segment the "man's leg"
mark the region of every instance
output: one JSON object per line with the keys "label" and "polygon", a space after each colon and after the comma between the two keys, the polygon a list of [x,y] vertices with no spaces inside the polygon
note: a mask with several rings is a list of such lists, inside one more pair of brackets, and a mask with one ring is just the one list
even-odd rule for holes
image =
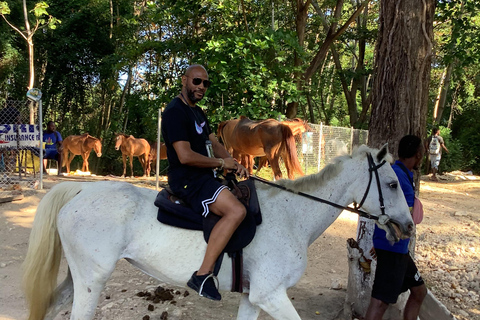
{"label": "man's leg", "polygon": [[216,201],[209,205],[209,210],[217,215],[221,216],[221,218],[214,227],[211,233],[207,246],[207,248],[203,262],[196,275],[204,275],[213,271],[216,260],[227,244],[233,234],[245,217],[246,213],[246,209],[228,189],[224,189],[219,194]]}
{"label": "man's leg", "polygon": [[416,320],[418,316],[421,306],[426,295],[427,291],[425,284],[410,288],[410,295],[407,301],[404,311],[404,320]]}
{"label": "man's leg", "polygon": [[367,320],[382,320],[382,318],[389,305],[386,303],[382,301],[372,297],[368,308],[364,319]]}

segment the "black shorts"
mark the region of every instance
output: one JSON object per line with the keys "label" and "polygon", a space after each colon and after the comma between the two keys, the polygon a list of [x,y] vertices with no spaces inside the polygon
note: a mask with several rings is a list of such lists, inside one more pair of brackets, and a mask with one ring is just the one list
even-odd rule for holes
{"label": "black shorts", "polygon": [[424,284],[424,282],[414,262],[408,253],[403,254],[379,249],[375,249],[377,258],[377,265],[373,287],[371,296],[374,298],[389,304],[393,304],[397,302],[398,296],[409,289]]}
{"label": "black shorts", "polygon": [[193,208],[194,211],[201,214],[205,217],[208,215],[209,211],[208,205],[215,202],[218,196],[223,189],[228,189],[227,187],[216,180],[213,176],[207,175],[203,175],[185,182],[179,190],[173,190],[176,195],[177,195]]}

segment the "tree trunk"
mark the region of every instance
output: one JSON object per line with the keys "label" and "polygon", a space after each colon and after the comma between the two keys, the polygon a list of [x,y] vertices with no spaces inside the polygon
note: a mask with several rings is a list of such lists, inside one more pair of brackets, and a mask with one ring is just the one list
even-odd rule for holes
{"label": "tree trunk", "polygon": [[23,10],[24,14],[25,30],[25,37],[27,41],[28,46],[29,58],[29,81],[27,89],[28,90],[34,87],[34,74],[35,76],[34,67],[34,55],[33,36],[28,19],[28,13],[27,9],[26,0],[23,0]]}
{"label": "tree trunk", "polygon": [[369,145],[378,148],[388,141],[390,152],[396,156],[398,143],[402,136],[409,134],[413,134],[422,138],[426,136],[425,126],[428,103],[428,90],[430,75],[432,53],[433,23],[435,4],[435,0],[415,0],[393,1],[382,0],[380,8],[379,23],[379,32],[376,50],[375,75],[373,90],[372,112],[369,129]]}
{"label": "tree trunk", "polygon": [[[414,134],[424,139],[428,104],[428,88],[429,84],[432,53],[433,23],[435,4],[435,0],[412,0],[394,1],[382,0],[380,5],[379,26],[379,32],[377,41],[373,91],[372,110],[369,129],[369,145],[378,148],[388,141],[390,151],[396,158],[399,140],[406,134]],[[361,224],[358,229],[357,237],[359,246],[367,256],[373,246],[372,238],[363,236],[372,233],[373,225]],[[352,301],[347,301],[347,307],[352,305],[352,311],[345,309],[346,313],[355,311],[353,306],[363,306],[359,311],[364,314],[365,310],[364,303],[350,294]],[[356,281],[349,282],[347,292],[359,292],[364,285]],[[387,315],[387,319],[396,318]]]}
{"label": "tree trunk", "polygon": [[444,73],[443,73],[439,88],[439,91],[434,108],[433,116],[434,120],[434,124],[439,124],[445,107],[447,94],[450,84],[451,77],[454,66],[454,61],[447,66],[447,67]]}

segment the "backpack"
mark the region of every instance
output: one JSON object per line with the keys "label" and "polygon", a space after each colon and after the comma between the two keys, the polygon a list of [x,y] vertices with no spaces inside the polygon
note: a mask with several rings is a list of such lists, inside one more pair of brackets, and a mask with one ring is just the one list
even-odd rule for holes
{"label": "backpack", "polygon": [[430,142],[429,147],[429,153],[433,155],[438,155],[440,151],[440,147],[441,147],[440,143],[437,137],[435,136],[433,136]]}

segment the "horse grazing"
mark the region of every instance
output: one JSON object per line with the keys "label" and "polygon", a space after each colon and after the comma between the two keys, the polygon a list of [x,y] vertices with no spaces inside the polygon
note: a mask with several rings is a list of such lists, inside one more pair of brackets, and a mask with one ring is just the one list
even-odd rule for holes
{"label": "horse grazing", "polygon": [[101,140],[92,136],[87,133],[80,135],[71,135],[65,138],[62,143],[63,149],[62,162],[61,167],[66,166],[67,173],[70,173],[70,166],[71,162],[76,155],[81,155],[83,159],[82,171],[85,172],[89,171],[89,166],[88,159],[90,154],[93,148],[98,158],[102,156],[102,145]]}
{"label": "horse grazing", "polygon": [[126,159],[128,155],[130,162],[131,177],[133,177],[133,157],[136,156],[138,157],[143,169],[144,173],[144,177],[150,175],[150,166],[149,159],[150,149],[150,145],[145,139],[141,138],[136,138],[131,135],[127,135],[119,133],[116,133],[116,138],[115,149],[122,151],[123,164],[123,168],[124,168],[122,177],[125,177],[126,173]]}
{"label": "horse grazing", "polygon": [[272,119],[253,121],[245,117],[240,119],[225,121],[220,124],[218,129],[218,133],[227,149],[232,149],[234,157],[237,153],[241,159],[241,157],[247,156],[247,167],[252,174],[253,170],[253,157],[262,156],[266,156],[271,165],[276,180],[282,178],[282,173],[280,169],[279,162],[280,157],[284,160],[287,170],[288,178],[293,180],[295,171],[301,175],[304,174],[297,157],[295,141],[292,131],[288,126],[276,120]]}
{"label": "horse grazing", "polygon": [[[299,118],[295,118],[293,119],[287,119],[281,123],[288,126],[289,126],[292,131],[293,136],[294,135],[296,142],[301,143],[303,139],[302,134],[307,131],[313,131],[313,130],[309,125],[307,121]],[[259,159],[258,164],[257,175],[261,168],[265,166],[265,167],[268,166],[268,159],[264,156]]]}
{"label": "horse grazing", "polygon": [[296,118],[292,119],[287,119],[284,121],[282,123],[288,126],[289,126],[292,131],[293,135],[301,140],[303,132],[309,131],[313,131],[313,130],[309,125],[307,121],[299,118]]}
{"label": "horse grazing", "polygon": [[[124,182],[101,181],[97,182],[65,182],[57,185],[46,194],[38,206],[30,237],[28,250],[24,264],[23,282],[29,307],[29,319],[53,319],[57,313],[73,301],[70,320],[93,319],[100,295],[118,260],[123,258],[153,277],[173,285],[185,286],[193,271],[202,261],[206,248],[202,232],[183,229],[162,224],[156,220],[158,208],[153,205],[157,192],[150,189],[140,188]],[[377,224],[387,232],[387,237],[393,241],[410,236],[414,230],[412,218],[395,173],[387,161],[392,160],[385,145],[380,151],[361,146],[354,154],[337,158],[318,173],[293,180],[282,180],[277,182],[296,194],[255,181],[263,219],[252,242],[244,248],[243,269],[243,294],[236,319],[255,320],[262,309],[275,319],[299,320],[300,318],[285,291],[299,281],[307,265],[307,249],[336,219],[342,211],[342,207],[328,205],[303,196],[298,191],[344,206],[353,202],[360,203],[364,211],[377,218]],[[221,291],[230,291],[232,280],[231,260],[226,254],[218,276]],[[68,274],[62,284],[55,288],[61,257],[62,246],[68,265]]]}
{"label": "horse grazing", "polygon": [[[157,160],[157,142],[152,142],[154,143],[150,143],[150,147],[149,160],[150,170],[151,170],[153,162]],[[161,142],[160,145],[160,160],[164,160],[167,159],[167,151],[166,146],[164,142]]]}

